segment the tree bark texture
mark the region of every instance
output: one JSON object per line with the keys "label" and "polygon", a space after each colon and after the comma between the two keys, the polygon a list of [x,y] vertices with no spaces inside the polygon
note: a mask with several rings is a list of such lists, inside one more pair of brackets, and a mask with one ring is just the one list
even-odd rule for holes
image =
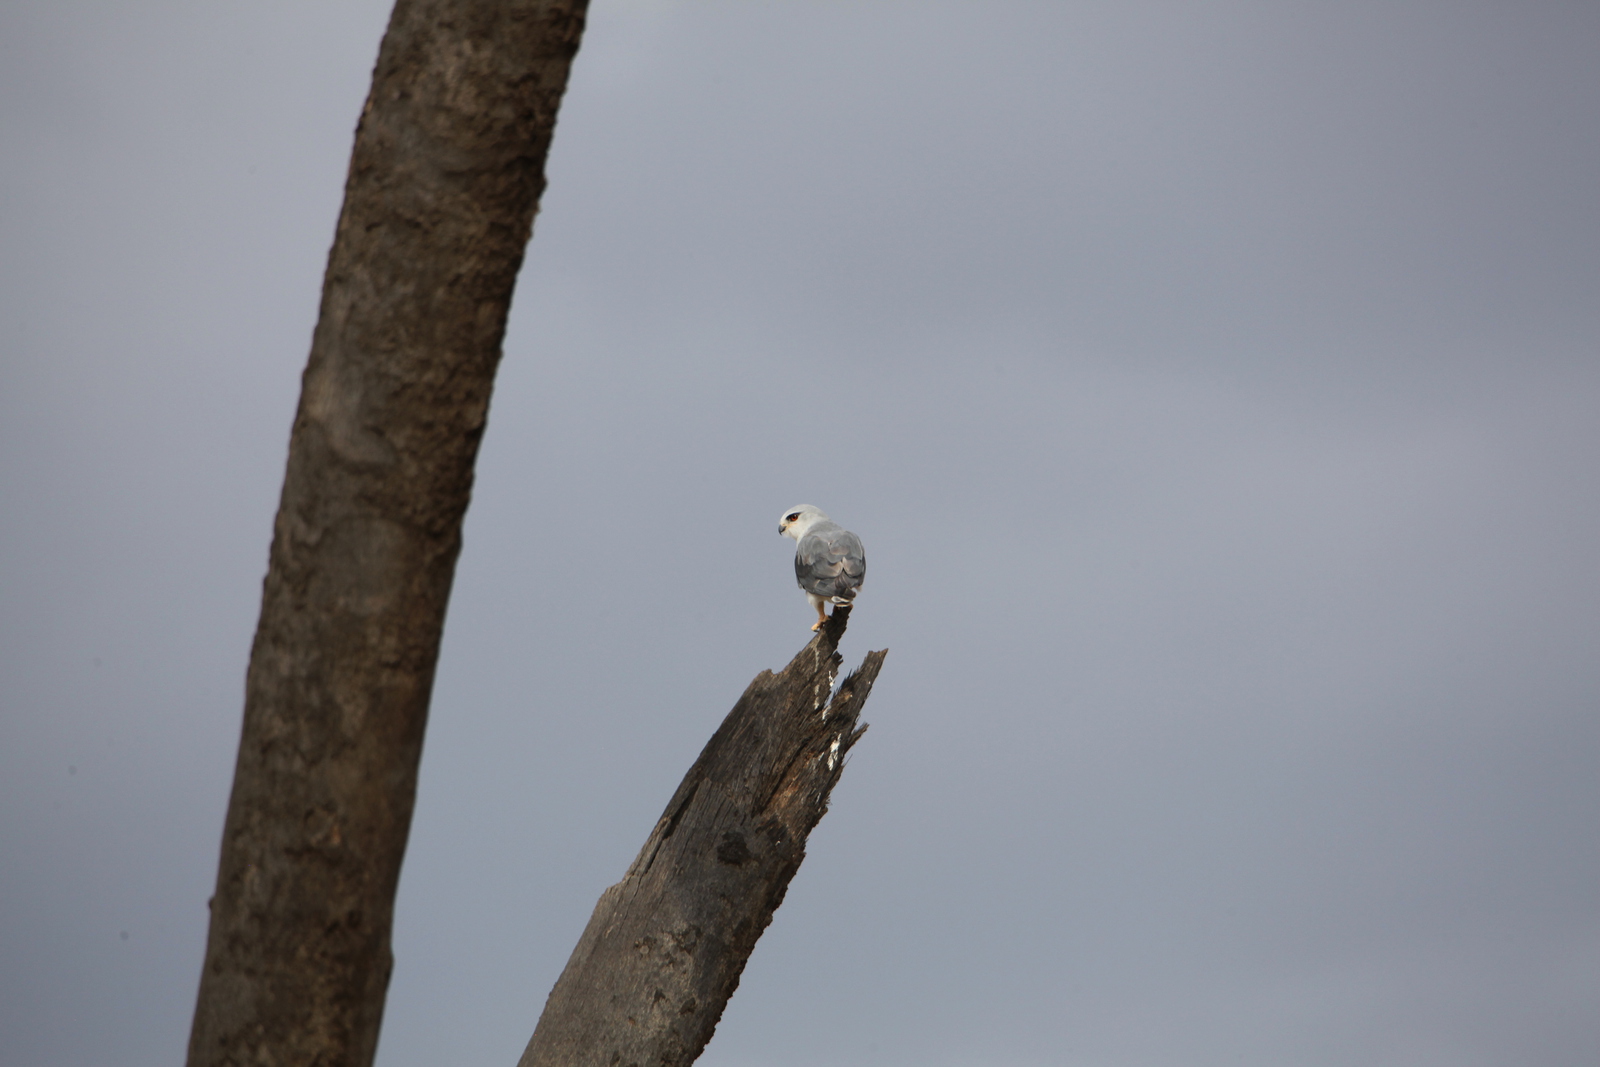
{"label": "tree bark texture", "polygon": [[544,184],[544,161],[585,17],[586,0],[399,0],[393,11],[360,122],[295,423],[247,680],[243,727],[188,1058],[191,1067],[366,1067],[373,1059],[391,964],[390,939],[393,899],[410,822],[428,703],[462,525],[514,284]]}
{"label": "tree bark texture", "polygon": [[887,652],[874,652],[830,694],[841,660],[836,650],[850,611],[838,608],[820,632],[779,675],[764,671],[754,679],[692,766],[623,880],[605,891],[552,993],[518,1067],[678,1067],[692,1063],[708,1043],[751,953],[802,861],[808,835],[825,813],[832,788],[842,773],[846,753],[866,729],[856,723]]}

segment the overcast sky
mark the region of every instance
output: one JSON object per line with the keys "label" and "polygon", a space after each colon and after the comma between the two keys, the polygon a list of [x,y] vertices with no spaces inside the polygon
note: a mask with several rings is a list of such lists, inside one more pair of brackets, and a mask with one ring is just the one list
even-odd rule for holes
{"label": "overcast sky", "polygon": [[[378,1067],[512,1066],[600,891],[620,877],[700,747],[756,671],[782,665],[811,635],[776,518],[790,504],[814,502],[864,538],[872,568],[843,651],[892,650],[864,717],[871,725],[702,1063],[715,1067],[1221,1067],[1577,1067],[1600,1059],[1600,4],[1578,2],[596,3],[554,138],[547,191],[513,311],[442,652],[395,932],[396,959]],[[271,4],[14,0],[0,7],[0,1061],[9,1067],[174,1065],[186,1047],[273,511],[356,118],[388,12],[384,1]]]}

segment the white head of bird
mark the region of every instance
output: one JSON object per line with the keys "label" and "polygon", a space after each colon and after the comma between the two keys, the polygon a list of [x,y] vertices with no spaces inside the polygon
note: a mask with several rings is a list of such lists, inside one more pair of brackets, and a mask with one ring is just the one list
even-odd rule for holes
{"label": "white head of bird", "polygon": [[831,521],[827,515],[814,505],[802,504],[787,509],[780,518],[779,533],[798,542],[812,526],[819,522]]}

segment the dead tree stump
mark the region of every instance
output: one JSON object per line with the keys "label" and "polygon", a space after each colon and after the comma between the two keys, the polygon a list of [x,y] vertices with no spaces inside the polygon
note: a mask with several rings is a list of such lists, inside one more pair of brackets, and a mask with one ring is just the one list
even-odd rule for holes
{"label": "dead tree stump", "polygon": [[835,650],[848,622],[849,609],[837,609],[826,625],[780,674],[764,671],[754,679],[693,764],[624,878],[604,892],[551,995],[518,1067],[678,1067],[693,1063],[710,1039],[756,942],[770,922],[803,858],[808,835],[822,817],[851,747],[867,728],[856,723],[887,651],[873,652],[832,692],[841,657]]}

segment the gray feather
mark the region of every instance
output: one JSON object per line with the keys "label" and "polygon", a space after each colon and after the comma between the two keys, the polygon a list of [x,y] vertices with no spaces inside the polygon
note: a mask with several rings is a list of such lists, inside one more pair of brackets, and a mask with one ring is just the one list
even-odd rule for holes
{"label": "gray feather", "polygon": [[850,602],[864,581],[865,568],[864,549],[861,540],[853,533],[830,521],[822,521],[813,525],[799,541],[795,559],[795,569],[798,583],[806,592],[840,602]]}

